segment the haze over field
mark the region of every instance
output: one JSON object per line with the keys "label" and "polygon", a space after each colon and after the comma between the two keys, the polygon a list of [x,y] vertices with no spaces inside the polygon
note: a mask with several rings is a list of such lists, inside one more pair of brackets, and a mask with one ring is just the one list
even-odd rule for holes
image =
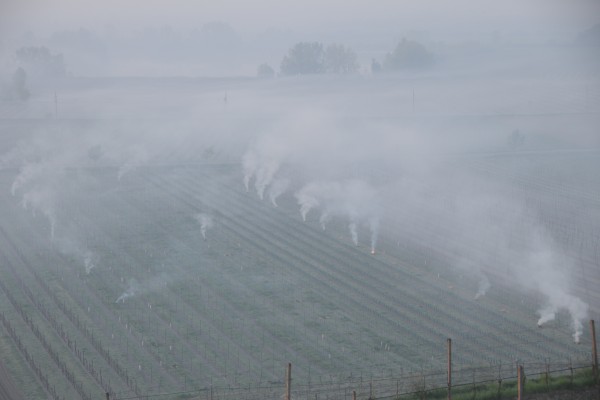
{"label": "haze over field", "polygon": [[[10,349],[7,363],[28,398],[85,398],[90,391],[147,394],[230,385],[279,384],[282,366],[293,361],[296,382],[309,383],[334,374],[349,382],[366,370],[380,376],[402,375],[402,370],[444,369],[444,340],[451,336],[458,344],[456,367],[513,365],[518,360],[534,363],[589,359],[591,338],[587,322],[600,316],[600,7],[597,1],[466,2],[350,1],[163,2],[9,1],[0,6],[0,241],[1,347]],[[49,379],[61,392],[56,395],[39,367],[53,370]],[[59,363],[65,358],[76,372]]]}
{"label": "haze over field", "polygon": [[[345,44],[356,50],[362,67],[368,70],[372,57],[378,58],[392,49],[402,37],[422,42],[434,49],[445,67],[461,60],[474,68],[485,63],[506,63],[500,50],[515,46],[549,44],[559,45],[571,43],[579,33],[597,23],[600,6],[593,0],[564,1],[552,0],[485,2],[455,1],[451,2],[423,1],[419,2],[382,0],[376,2],[356,1],[322,1],[310,0],[302,2],[261,0],[252,2],[226,1],[215,2],[179,0],[169,2],[153,1],[104,2],[60,0],[45,1],[27,0],[23,1],[7,0],[0,7],[0,51],[10,58],[18,46],[46,44],[51,50],[65,55],[68,72],[76,76],[104,75],[121,76],[162,76],[166,75],[211,76],[254,75],[258,64],[266,62],[276,69],[287,49],[297,41]],[[521,57],[535,55],[529,48]]]}

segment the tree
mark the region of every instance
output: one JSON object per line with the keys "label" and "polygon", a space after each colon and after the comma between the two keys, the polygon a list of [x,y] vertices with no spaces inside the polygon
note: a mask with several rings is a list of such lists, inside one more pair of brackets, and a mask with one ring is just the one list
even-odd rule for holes
{"label": "tree", "polygon": [[342,45],[338,44],[331,44],[326,48],[324,56],[325,70],[330,73],[341,74],[353,73],[357,71],[359,66],[357,62],[357,57],[353,50]]}
{"label": "tree", "polygon": [[66,68],[62,54],[53,55],[46,47],[35,47],[22,47],[16,51],[16,57],[18,62],[27,70],[35,75],[50,77],[62,77],[66,75]]}
{"label": "tree", "polygon": [[585,30],[579,34],[575,40],[575,43],[579,45],[590,46],[600,46],[600,23],[598,23],[593,26]]}
{"label": "tree", "polygon": [[27,76],[25,71],[23,68],[19,67],[13,75],[12,84],[12,90],[14,98],[19,100],[24,101],[28,99],[30,95],[30,93],[26,86],[26,82]]}
{"label": "tree", "polygon": [[371,62],[371,72],[373,75],[381,73],[382,67],[380,63],[380,62],[373,58]]}
{"label": "tree", "polygon": [[519,148],[524,144],[525,140],[525,135],[521,133],[518,129],[515,129],[509,137],[508,136],[507,142],[510,149],[515,150]]}
{"label": "tree", "polygon": [[421,69],[432,65],[434,61],[433,56],[424,46],[417,42],[403,38],[399,44],[396,47],[393,52],[387,54],[384,61],[384,69],[391,71],[395,71],[403,69]]}
{"label": "tree", "polygon": [[292,47],[282,61],[280,68],[283,75],[291,75],[314,74],[321,73],[325,71],[323,44],[316,42],[299,42]]}
{"label": "tree", "polygon": [[260,65],[259,64],[257,71],[257,77],[262,78],[272,78],[275,76],[275,72],[273,68],[269,65],[265,63],[264,63]]}
{"label": "tree", "polygon": [[26,86],[27,76],[26,72],[23,68],[19,67],[13,74],[11,79],[7,81],[1,82],[0,91],[0,98],[7,100],[15,100],[26,101],[30,97],[30,93]]}

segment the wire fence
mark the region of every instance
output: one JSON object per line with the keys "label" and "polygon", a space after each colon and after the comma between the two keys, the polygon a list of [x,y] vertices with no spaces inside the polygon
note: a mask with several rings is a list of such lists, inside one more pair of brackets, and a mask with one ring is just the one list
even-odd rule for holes
{"label": "wire fence", "polygon": [[[332,379],[328,382],[295,384],[292,376],[290,394],[291,400],[353,400],[353,392],[356,392],[356,399],[383,399],[428,398],[434,392],[439,393],[448,389],[446,370],[424,370],[419,372],[413,372],[386,377],[351,377],[344,379]],[[537,362],[522,362],[507,364],[471,367],[452,370],[452,390],[467,390],[471,388],[475,392],[484,385],[497,388],[498,392],[508,383],[515,384],[518,378],[517,367],[521,365],[528,379],[545,378],[547,386],[550,379],[561,377],[571,380],[571,385],[578,372],[592,368],[592,362],[582,360],[570,361],[543,363]],[[159,393],[140,395],[115,394],[111,399],[123,400],[144,399],[154,399],[243,400],[286,399],[286,384],[273,384],[271,385],[249,385],[242,387],[206,387],[194,390],[169,393]],[[282,377],[286,373],[282,367]],[[475,393],[472,398],[478,398]]]}

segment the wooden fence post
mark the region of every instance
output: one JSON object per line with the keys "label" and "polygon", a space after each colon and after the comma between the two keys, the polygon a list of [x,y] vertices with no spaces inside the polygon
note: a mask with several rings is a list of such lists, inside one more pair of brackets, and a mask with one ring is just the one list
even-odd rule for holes
{"label": "wooden fence post", "polygon": [[450,400],[452,399],[451,393],[452,381],[452,342],[451,338],[448,338],[447,341],[447,399]]}
{"label": "wooden fence post", "polygon": [[287,367],[286,376],[286,392],[285,399],[287,400],[291,400],[291,367],[292,367],[291,363],[288,363]]}
{"label": "wooden fence post", "polygon": [[592,368],[594,379],[597,380],[598,378],[598,362],[597,347],[595,329],[595,323],[593,319],[589,321],[591,322],[590,323],[592,342],[592,354],[593,360]]}
{"label": "wooden fence post", "polygon": [[110,400],[110,393],[108,392],[106,392],[106,400]]}
{"label": "wooden fence post", "polygon": [[352,399],[355,400],[356,400],[356,392],[357,391],[353,390]]}
{"label": "wooden fence post", "polygon": [[546,360],[546,364],[545,369],[546,367],[545,376],[545,380],[547,391],[548,392],[550,391],[549,386],[549,365],[547,361]]}
{"label": "wooden fence post", "polygon": [[517,372],[517,382],[518,400],[523,400],[524,391],[523,384],[523,366],[519,364]]}

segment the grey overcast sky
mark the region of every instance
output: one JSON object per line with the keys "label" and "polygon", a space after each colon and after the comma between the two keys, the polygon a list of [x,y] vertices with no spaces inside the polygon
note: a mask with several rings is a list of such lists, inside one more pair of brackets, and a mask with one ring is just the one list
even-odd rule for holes
{"label": "grey overcast sky", "polygon": [[11,30],[43,30],[69,29],[81,27],[100,28],[108,26],[137,27],[152,25],[169,25],[182,28],[196,27],[210,21],[224,21],[242,33],[259,32],[269,28],[309,31],[360,29],[392,29],[398,25],[404,29],[476,31],[510,30],[555,31],[576,30],[590,26],[600,20],[600,0],[454,0],[450,1],[432,0],[256,0],[249,1],[227,0],[0,0],[4,6],[0,11],[4,17],[2,23]]}

